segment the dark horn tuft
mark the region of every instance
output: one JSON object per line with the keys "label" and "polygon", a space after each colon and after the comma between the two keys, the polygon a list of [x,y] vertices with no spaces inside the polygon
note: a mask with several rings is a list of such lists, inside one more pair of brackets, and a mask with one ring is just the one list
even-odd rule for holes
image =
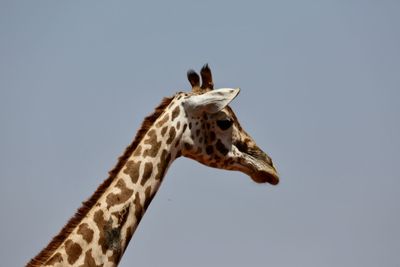
{"label": "dark horn tuft", "polygon": [[197,87],[201,86],[200,85],[200,78],[198,74],[193,70],[192,69],[188,71],[187,74],[188,79],[192,87],[192,88]]}
{"label": "dark horn tuft", "polygon": [[213,89],[214,85],[212,79],[211,69],[209,68],[208,64],[205,64],[202,68],[200,72],[200,73],[202,80],[202,84],[201,88],[204,89]]}

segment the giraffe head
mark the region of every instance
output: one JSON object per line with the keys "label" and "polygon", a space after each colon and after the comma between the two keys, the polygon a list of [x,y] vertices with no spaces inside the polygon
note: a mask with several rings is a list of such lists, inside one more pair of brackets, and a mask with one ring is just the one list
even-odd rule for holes
{"label": "giraffe head", "polygon": [[223,88],[214,90],[211,71],[207,64],[202,69],[200,73],[202,81],[202,85],[200,85],[200,78],[198,74],[191,69],[188,73],[188,79],[192,86],[192,92],[184,97],[181,102],[186,115],[185,119],[188,126],[188,130],[184,132],[181,139],[182,143],[182,147],[181,151],[183,156],[188,157],[208,166],[223,169],[240,171],[248,175],[257,183],[263,183],[267,182],[274,185],[278,184],[279,177],[270,157],[258,147],[253,139],[244,130],[241,126],[234,112],[228,105],[238,94],[240,89]]}

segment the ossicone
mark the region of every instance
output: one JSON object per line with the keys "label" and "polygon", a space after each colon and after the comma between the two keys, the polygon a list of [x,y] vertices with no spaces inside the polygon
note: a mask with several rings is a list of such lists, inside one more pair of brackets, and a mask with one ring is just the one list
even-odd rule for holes
{"label": "ossicone", "polygon": [[211,90],[214,88],[214,84],[213,83],[211,70],[208,65],[209,64],[205,64],[202,68],[200,72],[200,74],[202,79],[202,83],[201,88],[204,90]]}
{"label": "ossicone", "polygon": [[200,87],[200,78],[198,74],[192,69],[190,69],[187,73],[187,77],[193,89],[195,87]]}
{"label": "ossicone", "polygon": [[[209,64],[205,64],[202,68],[199,75],[192,69],[191,69],[187,72],[187,76],[190,83],[192,87],[192,90],[194,93],[201,94],[214,89],[214,85],[213,83],[211,70],[208,65]],[[200,85],[200,76],[202,81],[201,86]]]}

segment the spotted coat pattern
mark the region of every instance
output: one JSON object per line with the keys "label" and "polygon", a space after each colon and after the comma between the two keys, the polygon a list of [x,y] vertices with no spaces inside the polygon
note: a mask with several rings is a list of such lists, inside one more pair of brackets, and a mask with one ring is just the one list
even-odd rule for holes
{"label": "spotted coat pattern", "polygon": [[57,244],[56,249],[50,249],[51,254],[47,255],[46,249],[28,263],[27,267],[40,266],[52,266],[56,267],[67,266],[117,266],[132,236],[159,187],[168,168],[174,159],[182,155],[196,160],[206,165],[217,168],[243,170],[237,167],[244,159],[237,155],[247,154],[254,159],[261,159],[269,164],[273,168],[272,161],[256,146],[254,142],[242,129],[233,112],[228,106],[219,112],[211,114],[206,112],[191,114],[185,107],[185,101],[194,95],[212,90],[213,83],[210,70],[202,68],[203,85],[200,87],[197,75],[189,72],[188,76],[194,91],[190,93],[177,93],[148,128],[143,126],[139,133],[146,129],[140,141],[125,160],[120,160],[123,164],[116,174],[112,173],[111,183],[105,183],[102,193],[83,215],[76,225],[74,221],[66,225],[74,225],[71,231],[67,228],[67,234],[59,234],[63,241],[59,244],[53,240],[49,245]]}

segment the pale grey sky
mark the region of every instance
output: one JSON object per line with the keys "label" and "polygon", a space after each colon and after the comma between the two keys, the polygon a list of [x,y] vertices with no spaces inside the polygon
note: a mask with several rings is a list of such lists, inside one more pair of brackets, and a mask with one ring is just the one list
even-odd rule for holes
{"label": "pale grey sky", "polygon": [[164,97],[189,88],[185,72],[190,68],[198,69],[207,61],[213,70],[216,87],[242,87],[241,95],[231,104],[242,124],[262,148],[272,156],[281,174],[281,182],[277,187],[254,184],[245,174],[211,169],[187,159],[179,159],[173,164],[126,252],[120,266],[256,266],[354,267],[400,266],[400,176],[398,171],[400,146],[400,1],[146,1],[15,1],[1,0],[0,5],[0,212],[0,250],[1,266],[21,266],[42,249],[74,213],[82,201],[91,195],[116,162],[117,158],[131,141],[142,120]]}

